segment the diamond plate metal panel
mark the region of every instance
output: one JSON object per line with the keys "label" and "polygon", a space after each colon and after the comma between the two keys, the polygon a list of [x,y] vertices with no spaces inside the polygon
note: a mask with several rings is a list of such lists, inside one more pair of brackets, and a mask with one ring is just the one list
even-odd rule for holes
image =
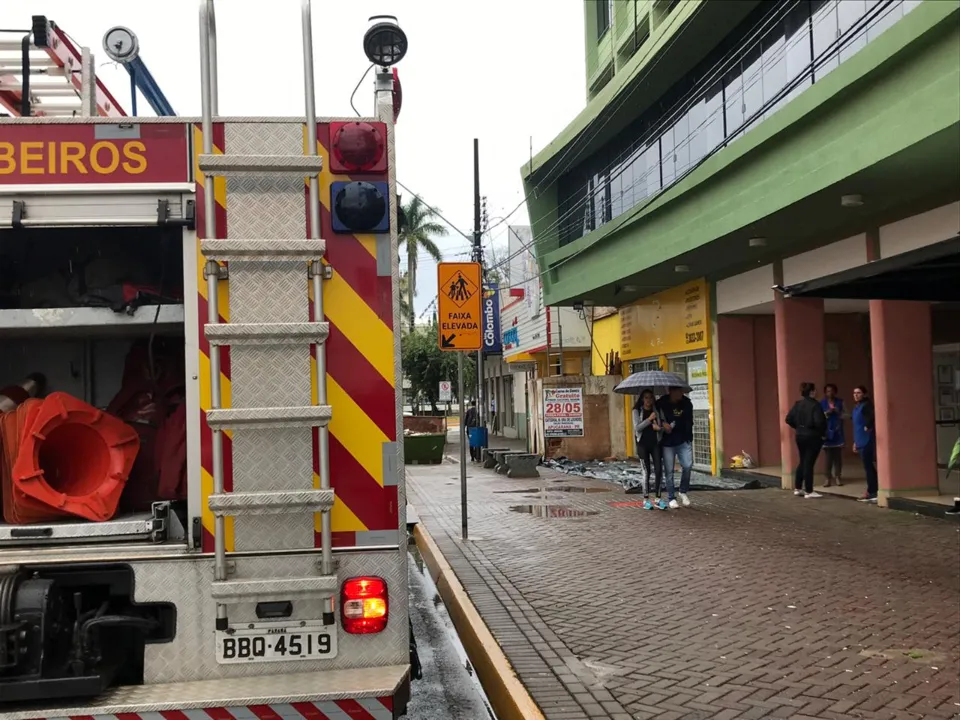
{"label": "diamond plate metal panel", "polygon": [[329,324],[325,322],[302,322],[300,323],[254,323],[250,324],[226,323],[204,326],[204,332],[211,345],[297,345],[321,343],[325,341],[329,333]]}
{"label": "diamond plate metal panel", "polygon": [[301,262],[284,263],[259,261],[233,261],[229,267],[229,293],[231,321],[236,323],[309,322],[308,280],[307,269]]}
{"label": "diamond plate metal panel", "polygon": [[[206,175],[214,176],[221,175],[231,175],[243,173],[293,173],[303,175],[318,175],[322,169],[322,157],[279,155],[240,155],[236,154],[206,155],[201,154],[198,158],[200,170]],[[231,142],[227,139],[227,148],[231,147]],[[246,127],[240,125],[226,127]],[[229,138],[229,129],[226,136]]]}
{"label": "diamond plate metal panel", "polygon": [[[309,428],[273,430],[245,430],[235,433],[233,446],[234,490],[245,492],[264,490],[300,491],[311,488],[313,483],[312,456],[312,434]],[[234,533],[236,551],[308,549],[314,545],[314,519],[312,513],[305,512],[300,515],[292,515],[281,520],[269,515],[247,515],[235,518]]]}
{"label": "diamond plate metal panel", "polygon": [[[141,714],[226,707],[230,717],[253,718],[255,714],[241,706],[268,706],[275,715],[286,718],[304,717],[289,703],[333,701],[337,700],[388,697],[394,695],[408,675],[408,666],[399,664],[386,667],[337,670],[322,673],[304,672],[245,678],[124,687],[113,689],[79,706],[60,705],[47,709],[35,705],[29,709],[8,711],[2,714],[3,720],[36,720],[40,718],[60,720],[81,717],[103,720],[105,716],[133,713]],[[361,699],[363,708],[374,707]],[[317,709],[326,711],[325,703]]]}
{"label": "diamond plate metal panel", "polygon": [[234,492],[210,496],[208,503],[210,510],[217,516],[235,516],[252,513],[261,514],[279,514],[299,511],[314,512],[333,507],[335,496],[333,490],[310,489],[312,490],[252,492]]}
{"label": "diamond plate metal panel", "polygon": [[303,407],[311,404],[310,365],[310,348],[307,343],[296,346],[238,346],[231,350],[232,403],[235,408],[281,407]]}
{"label": "diamond plate metal panel", "polygon": [[216,429],[275,429],[287,427],[292,428],[325,426],[329,421],[332,413],[330,406],[310,406],[304,407],[235,408],[211,410],[207,412],[208,425]]}
{"label": "diamond plate metal panel", "polygon": [[[386,125],[387,137],[387,157],[390,194],[390,258],[397,257],[398,250],[397,219],[398,198],[397,200],[395,130],[392,104],[384,94],[381,102],[376,109],[377,118]],[[394,341],[394,377],[398,385],[395,395],[395,403],[397,423],[397,438],[403,438],[403,394],[399,387],[400,381],[403,376],[401,358],[401,334],[398,329],[402,327],[399,294],[400,288],[399,263],[391,262]],[[398,513],[398,534],[402,537],[406,537],[406,509],[407,505],[406,496],[404,449],[404,442],[395,442]]]}
{"label": "diamond plate metal panel", "polygon": [[291,261],[295,260],[306,261],[319,260],[325,252],[325,241],[300,239],[288,240],[252,239],[218,239],[208,240],[201,240],[201,251],[207,259],[222,261],[247,260],[276,261]]}
{"label": "diamond plate metal panel", "polygon": [[[402,665],[408,663],[407,572],[404,549],[386,552],[337,553],[339,582],[360,575],[379,576],[387,582],[391,616],[386,629],[377,635],[351,635],[340,631],[338,636],[339,654],[333,660],[241,665],[220,665],[216,662],[214,649],[215,602],[212,598],[213,562],[211,557],[131,563],[135,573],[135,599],[139,602],[173,602],[177,609],[177,633],[170,643],[148,645],[145,654],[145,683],[150,684],[274,674],[313,672],[317,670]],[[236,570],[230,578],[251,579],[274,577],[304,577],[318,574],[319,553],[249,557],[230,556]],[[319,619],[322,611],[319,602],[294,600],[293,620]],[[230,607],[230,623],[256,621],[255,603],[243,603]]]}
{"label": "diamond plate metal panel", "polygon": [[230,580],[212,583],[212,597],[217,600],[238,602],[244,600],[258,602],[292,600],[305,597],[328,597],[337,590],[339,583],[336,576],[307,576],[279,580],[274,578],[249,580]]}

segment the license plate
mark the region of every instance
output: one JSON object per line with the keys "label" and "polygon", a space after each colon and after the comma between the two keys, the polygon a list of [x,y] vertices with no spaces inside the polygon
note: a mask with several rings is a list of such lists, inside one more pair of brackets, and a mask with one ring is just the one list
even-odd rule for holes
{"label": "license plate", "polygon": [[256,623],[240,626],[232,626],[227,631],[216,631],[216,645],[217,661],[222,664],[329,659],[335,658],[337,654],[337,641],[336,626],[325,626],[321,621]]}

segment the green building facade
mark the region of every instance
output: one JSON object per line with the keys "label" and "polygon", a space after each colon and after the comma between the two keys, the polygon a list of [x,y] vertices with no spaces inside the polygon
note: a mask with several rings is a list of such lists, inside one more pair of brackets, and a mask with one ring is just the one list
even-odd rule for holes
{"label": "green building facade", "polygon": [[[804,368],[789,369],[787,332],[796,282],[820,282],[834,270],[866,273],[869,263],[919,251],[944,254],[952,264],[951,241],[960,228],[960,120],[960,0],[584,0],[587,107],[548,146],[521,169],[547,304],[617,308],[596,323],[620,323],[620,345],[601,349],[621,352],[625,372],[652,363],[680,368],[707,362],[710,384],[702,410],[710,452],[701,445],[700,464],[716,468],[748,446],[786,479],[792,456],[789,437],[741,438],[722,417],[736,415],[721,384],[734,351],[724,353],[723,328],[751,315],[773,351],[773,383],[789,381]],[[952,298],[905,295],[891,279],[883,291],[820,290],[820,326],[828,328],[808,372],[817,385],[843,371],[823,352],[834,326],[855,313],[870,325],[874,301],[932,301],[932,354],[960,339],[938,337],[937,327],[960,317],[942,318]],[[844,366],[873,379],[881,328],[874,328]],[[706,328],[658,328],[662,316],[690,321],[705,313]],[[683,288],[693,282],[705,297],[683,310]],[[754,437],[776,417],[754,406]],[[780,408],[795,390],[776,386]],[[744,306],[737,294],[756,295]]]}

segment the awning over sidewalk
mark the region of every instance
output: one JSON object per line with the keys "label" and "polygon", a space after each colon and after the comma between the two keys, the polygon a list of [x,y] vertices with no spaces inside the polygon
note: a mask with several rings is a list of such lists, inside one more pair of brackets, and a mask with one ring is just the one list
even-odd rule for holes
{"label": "awning over sidewalk", "polygon": [[944,302],[960,301],[960,235],[949,240],[816,279],[777,289],[789,297],[816,297],[820,298],[906,300]]}

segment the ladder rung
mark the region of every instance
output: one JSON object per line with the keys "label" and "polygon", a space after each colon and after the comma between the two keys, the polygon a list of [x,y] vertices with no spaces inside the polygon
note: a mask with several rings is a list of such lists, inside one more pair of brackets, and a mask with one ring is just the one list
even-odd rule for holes
{"label": "ladder rung", "polygon": [[201,241],[201,252],[209,260],[227,261],[246,260],[271,261],[312,261],[321,259],[325,251],[325,241],[300,239],[287,240],[239,239],[206,239]]}
{"label": "ladder rung", "polygon": [[329,334],[329,325],[325,322],[302,322],[300,323],[235,323],[205,324],[204,329],[205,334],[211,345],[299,345],[309,343],[323,343]]}
{"label": "ladder rung", "polygon": [[239,602],[244,600],[269,601],[281,601],[299,597],[326,597],[338,591],[339,583],[336,575],[287,578],[266,578],[218,581],[213,582],[211,594],[215,600]]}
{"label": "ladder rung", "polygon": [[335,498],[333,490],[309,489],[305,490],[262,492],[235,492],[210,495],[207,505],[216,516],[235,516],[249,514],[276,514],[306,511],[317,512],[332,508]]}
{"label": "ladder rung", "polygon": [[322,406],[244,408],[215,409],[207,411],[207,422],[212,429],[265,429],[289,427],[324,427],[332,417],[332,408],[328,405]]}
{"label": "ladder rung", "polygon": [[201,154],[198,160],[199,168],[204,175],[224,175],[236,173],[293,173],[301,175],[317,175],[322,171],[322,156],[292,155],[247,155],[229,154],[213,155]]}

